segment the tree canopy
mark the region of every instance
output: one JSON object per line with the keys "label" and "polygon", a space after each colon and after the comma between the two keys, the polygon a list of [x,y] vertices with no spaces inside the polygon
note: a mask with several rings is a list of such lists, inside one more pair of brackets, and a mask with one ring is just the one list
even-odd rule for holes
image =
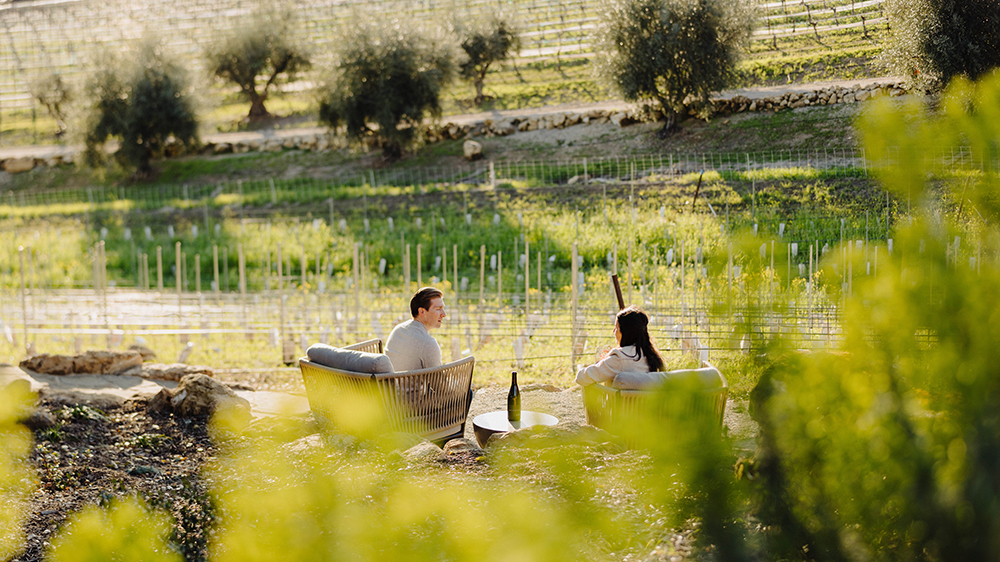
{"label": "tree canopy", "polygon": [[191,92],[188,87],[183,69],[168,60],[160,45],[154,42],[144,42],[140,46],[129,49],[120,54],[107,56],[100,71],[91,80],[89,88],[93,104],[86,136],[86,158],[93,165],[103,161],[105,142],[111,138],[120,139],[121,145],[115,156],[125,168],[133,168],[139,176],[148,175],[152,170],[150,162],[153,157],[161,155],[169,136],[186,145],[197,144],[197,121]]}
{"label": "tree canopy", "polygon": [[381,23],[373,18],[351,26],[328,82],[321,92],[320,120],[333,128],[345,127],[349,137],[359,141],[370,136],[388,157],[398,157],[415,139],[417,129],[427,114],[440,115],[440,91],[454,76],[454,59],[451,48],[443,38],[391,22]]}
{"label": "tree canopy", "polygon": [[239,28],[224,36],[207,50],[206,56],[209,67],[214,75],[238,86],[243,97],[252,103],[247,117],[253,120],[268,118],[270,114],[264,105],[272,88],[283,75],[287,81],[293,80],[298,72],[308,69],[311,65],[309,54],[304,46],[296,43],[292,31],[295,20],[294,12],[286,8],[260,9],[252,15],[247,26]]}
{"label": "tree canopy", "polygon": [[603,0],[596,35],[596,55],[594,59],[598,74],[615,87],[627,101],[656,100],[666,116],[663,133],[673,130],[681,114],[692,108],[705,108],[710,94],[725,87],[731,77],[742,46],[751,31],[752,19],[745,3],[720,0]]}
{"label": "tree canopy", "polygon": [[519,48],[520,42],[517,30],[509,17],[497,14],[485,22],[460,25],[456,29],[461,40],[460,46],[467,58],[459,66],[461,78],[472,81],[476,91],[475,104],[482,105],[484,98],[483,89],[486,75],[492,65],[504,61]]}
{"label": "tree canopy", "polygon": [[956,75],[976,80],[1000,64],[1000,4],[994,0],[891,0],[886,3],[886,13],[890,22],[891,35],[884,48],[882,59],[891,73],[905,77],[911,86],[933,89],[943,89]]}

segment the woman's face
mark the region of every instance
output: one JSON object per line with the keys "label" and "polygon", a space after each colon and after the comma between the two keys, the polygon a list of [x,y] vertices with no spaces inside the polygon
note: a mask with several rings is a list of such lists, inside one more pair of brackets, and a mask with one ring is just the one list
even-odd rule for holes
{"label": "woman's face", "polygon": [[614,336],[616,340],[616,344],[620,347],[622,335],[618,322],[616,320],[613,331]]}

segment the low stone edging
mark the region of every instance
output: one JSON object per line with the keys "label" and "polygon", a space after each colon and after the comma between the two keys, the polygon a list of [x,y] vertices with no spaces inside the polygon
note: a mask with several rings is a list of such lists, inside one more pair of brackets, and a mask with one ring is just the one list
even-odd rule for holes
{"label": "low stone edging", "polygon": [[[498,120],[487,119],[483,121],[461,125],[449,122],[424,127],[423,138],[428,143],[483,137],[489,138],[539,130],[563,129],[571,126],[610,123],[622,127],[635,123],[657,121],[663,118],[659,111],[648,111],[641,108],[626,108],[606,110],[596,109],[580,112],[561,112],[529,117],[508,117]],[[781,95],[754,99],[738,95],[731,98],[713,100],[713,113],[717,115],[763,111],[776,111],[814,106],[857,103],[879,96],[897,97],[906,93],[901,82],[889,81],[864,86],[858,85],[849,88],[834,86],[810,92],[787,92]],[[237,142],[209,142],[202,145],[196,153],[204,155],[295,150],[321,152],[345,148],[349,145],[345,138],[326,132],[275,138],[250,139]],[[41,158],[27,156],[0,160],[0,169],[12,174],[28,172],[38,167],[49,167],[74,163],[80,156],[71,149],[65,149],[62,153]],[[177,142],[166,146],[166,157],[175,157],[184,154],[184,147]]]}

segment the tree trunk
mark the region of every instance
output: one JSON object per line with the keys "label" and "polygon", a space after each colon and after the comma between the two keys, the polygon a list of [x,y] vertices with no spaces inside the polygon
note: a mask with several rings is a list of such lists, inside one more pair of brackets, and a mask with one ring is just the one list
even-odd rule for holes
{"label": "tree trunk", "polygon": [[664,124],[662,129],[657,134],[657,138],[664,139],[670,136],[675,131],[679,130],[678,121],[679,123],[679,114],[667,105],[661,105],[664,113]]}
{"label": "tree trunk", "polygon": [[484,100],[483,90],[484,84],[484,76],[479,76],[475,79],[474,84],[476,91],[476,96],[473,103],[477,106],[481,106]]}
{"label": "tree trunk", "polygon": [[250,91],[249,95],[251,102],[251,107],[248,115],[249,121],[257,121],[270,118],[271,114],[267,110],[264,103],[267,97],[267,94],[261,95],[256,93],[256,91]]}

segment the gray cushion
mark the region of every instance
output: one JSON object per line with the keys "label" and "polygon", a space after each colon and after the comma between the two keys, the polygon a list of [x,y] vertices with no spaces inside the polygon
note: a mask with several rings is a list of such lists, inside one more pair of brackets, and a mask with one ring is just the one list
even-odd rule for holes
{"label": "gray cushion", "polygon": [[310,346],[306,352],[309,360],[319,364],[340,370],[361,373],[373,374],[392,373],[393,367],[388,356],[381,354],[377,354],[344,349],[318,343]]}
{"label": "gray cushion", "polygon": [[670,381],[694,376],[698,378],[706,389],[722,388],[722,379],[720,373],[712,366],[698,369],[678,370],[666,372],[623,372],[616,375],[611,384],[612,388],[620,390],[652,390]]}

